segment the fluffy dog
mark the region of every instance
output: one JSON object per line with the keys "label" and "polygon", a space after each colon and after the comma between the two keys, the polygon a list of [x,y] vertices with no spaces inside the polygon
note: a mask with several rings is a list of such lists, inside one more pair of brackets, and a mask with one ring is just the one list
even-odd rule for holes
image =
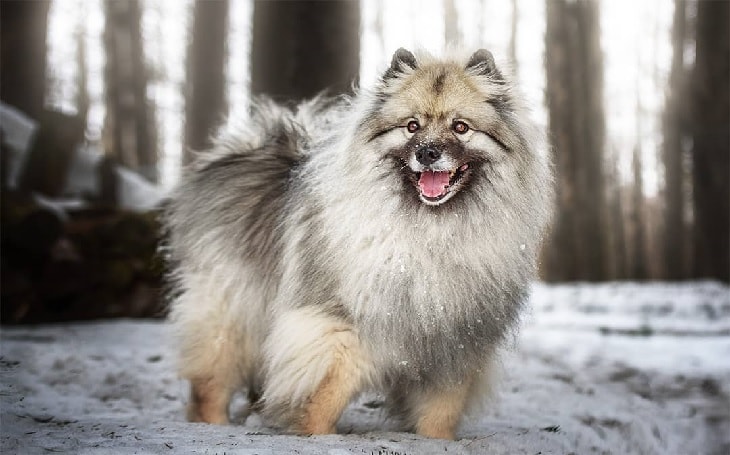
{"label": "fluffy dog", "polygon": [[302,434],[332,433],[345,406],[364,389],[385,393],[390,407],[412,431],[431,437],[453,438],[464,409],[482,394],[501,343],[514,328],[536,270],[536,255],[551,211],[552,181],[539,132],[530,122],[507,77],[497,68],[490,52],[481,49],[468,58],[438,59],[400,49],[372,91],[361,91],[352,98],[317,99],[290,109],[264,99],[257,100],[247,130],[224,133],[213,149],[202,154],[174,194],[166,217],[177,292],[169,315],[179,341],[181,374],[191,382],[190,420],[226,424],[232,393],[245,388],[268,424]]}

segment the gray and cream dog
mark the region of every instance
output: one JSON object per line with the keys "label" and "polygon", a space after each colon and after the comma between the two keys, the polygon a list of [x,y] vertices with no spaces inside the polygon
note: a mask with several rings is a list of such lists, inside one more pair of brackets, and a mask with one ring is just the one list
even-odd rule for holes
{"label": "gray and cream dog", "polygon": [[371,92],[361,91],[351,99],[315,100],[290,109],[264,99],[257,101],[248,128],[223,134],[213,149],[202,154],[174,194],[166,216],[176,291],[169,318],[179,340],[181,374],[192,383],[188,415],[192,421],[228,423],[228,407],[233,393],[245,389],[268,424],[302,434],[332,433],[346,404],[362,391],[381,392],[408,429],[430,437],[453,438],[462,413],[487,390],[500,345],[514,328],[536,270],[536,256],[551,212],[552,181],[540,131],[531,123],[508,78],[497,68],[489,51],[479,50],[469,58],[436,58],[399,49],[391,65]]}

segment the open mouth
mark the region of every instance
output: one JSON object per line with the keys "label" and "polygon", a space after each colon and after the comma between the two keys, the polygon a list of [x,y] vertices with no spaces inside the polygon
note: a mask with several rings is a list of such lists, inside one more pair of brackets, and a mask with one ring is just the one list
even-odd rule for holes
{"label": "open mouth", "polygon": [[450,196],[457,191],[464,177],[469,170],[470,164],[466,163],[453,170],[427,170],[420,172],[416,172],[415,176],[421,199],[425,202],[434,205],[444,202]]}

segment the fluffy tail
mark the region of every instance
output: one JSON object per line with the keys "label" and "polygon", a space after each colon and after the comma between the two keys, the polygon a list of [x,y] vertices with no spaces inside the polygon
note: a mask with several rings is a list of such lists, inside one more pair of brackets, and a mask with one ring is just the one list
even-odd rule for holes
{"label": "fluffy tail", "polygon": [[325,135],[327,127],[339,106],[343,105],[342,99],[327,98],[319,96],[292,107],[276,103],[271,98],[257,97],[252,106],[251,116],[242,121],[232,122],[214,141],[215,145],[213,149],[194,153],[196,159],[191,170],[199,171],[213,163],[232,155],[255,154],[267,149],[276,149],[278,159],[287,158],[293,165],[303,158],[312,143]]}

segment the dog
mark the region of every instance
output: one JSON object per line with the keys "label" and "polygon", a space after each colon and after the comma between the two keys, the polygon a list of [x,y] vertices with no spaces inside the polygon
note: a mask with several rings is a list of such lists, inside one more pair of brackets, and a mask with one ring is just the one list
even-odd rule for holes
{"label": "dog", "polygon": [[213,148],[201,154],[173,194],[165,216],[175,293],[169,316],[179,349],[181,375],[192,384],[187,416],[193,421],[226,424],[232,394],[244,389],[267,424],[297,434],[335,433],[338,419],[350,401],[364,390],[382,392],[391,412],[402,420],[405,429],[428,437],[453,439],[463,413],[490,389],[500,347],[516,326],[537,267],[537,254],[552,212],[552,176],[540,129],[534,125],[508,77],[497,66],[491,53],[482,49],[465,58],[440,58],[399,49],[372,90],[334,99],[319,97],[290,108],[261,97],[255,103],[247,126],[220,134]]}

